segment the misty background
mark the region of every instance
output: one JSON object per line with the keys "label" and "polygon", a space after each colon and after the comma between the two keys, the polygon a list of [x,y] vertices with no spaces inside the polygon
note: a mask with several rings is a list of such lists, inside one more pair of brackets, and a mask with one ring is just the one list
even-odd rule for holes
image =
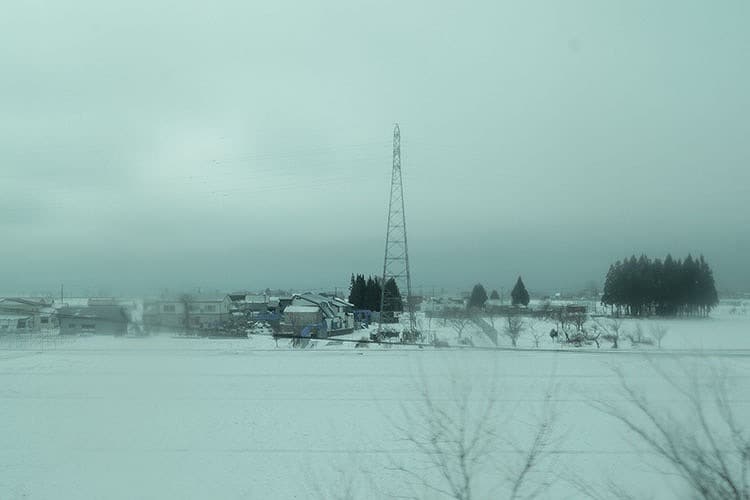
{"label": "misty background", "polygon": [[530,291],[576,290],[592,279],[601,285],[609,264],[632,253],[680,257],[703,252],[713,268],[719,290],[748,290],[750,282],[749,164],[750,6],[747,2],[484,2],[436,6],[434,2],[268,2],[220,1],[203,4],[173,1],[71,2],[7,2],[0,18],[0,269],[0,288],[4,292],[87,289],[126,294],[166,288],[322,288],[347,285],[351,272],[382,273],[394,121],[400,123],[411,267],[415,288],[484,286],[509,289],[521,273]]}

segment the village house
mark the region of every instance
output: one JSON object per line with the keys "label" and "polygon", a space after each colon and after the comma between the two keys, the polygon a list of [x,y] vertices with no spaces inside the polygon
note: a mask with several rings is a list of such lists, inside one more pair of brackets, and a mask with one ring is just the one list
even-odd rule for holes
{"label": "village house", "polygon": [[0,316],[5,317],[0,323],[0,330],[38,333],[50,331],[56,328],[55,311],[53,307],[54,300],[38,297],[9,297],[7,298],[0,298]]}
{"label": "village house", "polygon": [[284,315],[287,325],[291,325],[294,332],[298,334],[307,326],[314,324],[320,325],[319,331],[324,331],[326,336],[340,335],[352,332],[354,328],[354,305],[337,297],[330,297],[318,294],[306,293],[293,295],[291,304],[284,309]]}
{"label": "village house", "polygon": [[215,296],[186,297],[175,299],[161,299],[144,302],[143,322],[147,329],[153,331],[182,331],[216,329],[220,327],[223,322],[229,320],[233,303],[229,295]]}
{"label": "village house", "polygon": [[69,303],[58,309],[57,314],[61,335],[97,334],[121,336],[127,334],[130,317],[127,309],[114,298],[90,298],[85,301],[86,305],[76,305]]}
{"label": "village house", "polygon": [[33,321],[32,317],[28,315],[6,314],[0,314],[0,335],[8,333],[30,333],[31,331],[29,326]]}
{"label": "village house", "polygon": [[249,314],[268,312],[270,304],[269,299],[266,295],[260,294],[255,294],[248,292],[235,292],[228,295],[231,301],[230,310],[237,311],[244,313],[251,313]]}

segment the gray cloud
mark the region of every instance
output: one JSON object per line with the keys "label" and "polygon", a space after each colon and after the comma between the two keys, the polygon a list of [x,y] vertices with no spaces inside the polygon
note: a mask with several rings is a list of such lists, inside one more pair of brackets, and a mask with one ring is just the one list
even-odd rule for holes
{"label": "gray cloud", "polygon": [[750,39],[744,24],[750,9],[743,1],[719,5],[637,2],[629,5],[477,2],[436,7],[433,2],[222,2],[198,5],[167,1],[100,2],[80,1],[61,3],[21,2],[6,6],[0,25],[0,156],[1,258],[18,264],[3,269],[3,289],[55,288],[60,281],[128,290],[186,286],[247,287],[345,285],[350,271],[379,272],[382,256],[390,166],[390,127],[399,120],[404,136],[404,173],[414,281],[423,286],[467,286],[481,280],[491,287],[510,286],[516,274],[524,274],[531,289],[575,288],[591,279],[601,280],[609,262],[631,253],[704,253],[714,266],[720,288],[749,288],[750,271],[743,261],[750,247],[748,216],[750,71],[745,61]]}

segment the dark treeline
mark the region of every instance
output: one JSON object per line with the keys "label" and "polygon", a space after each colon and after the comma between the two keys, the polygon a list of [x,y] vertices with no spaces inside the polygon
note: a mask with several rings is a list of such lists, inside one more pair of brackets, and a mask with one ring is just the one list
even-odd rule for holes
{"label": "dark treeline", "polygon": [[710,310],[719,302],[712,271],[702,255],[696,259],[689,255],[683,260],[674,260],[670,254],[662,261],[658,259],[652,260],[643,255],[639,258],[633,256],[610,266],[605,282],[602,303],[618,313],[636,316],[708,315]]}
{"label": "dark treeline", "polygon": [[[380,283],[382,280],[377,277],[368,276],[366,279],[363,274],[351,275],[349,302],[354,305],[357,309],[363,309],[380,312],[381,308],[381,295],[382,291]],[[401,295],[397,283],[391,278],[386,283],[384,298],[384,310],[398,312],[403,311],[403,304]]]}

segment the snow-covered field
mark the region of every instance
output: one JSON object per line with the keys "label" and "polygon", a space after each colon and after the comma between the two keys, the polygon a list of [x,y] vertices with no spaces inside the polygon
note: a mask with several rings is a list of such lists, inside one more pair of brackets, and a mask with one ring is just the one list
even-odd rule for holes
{"label": "snow-covered field", "polygon": [[[422,431],[430,424],[419,417],[425,401],[420,388],[429,386],[432,409],[454,415],[456,396],[467,393],[469,421],[475,423],[490,398],[496,403],[485,420],[498,436],[477,472],[474,498],[507,498],[505,468],[515,471],[545,409],[545,395],[552,389],[553,436],[547,457],[529,483],[553,482],[540,498],[583,498],[570,479],[578,476],[593,485],[611,479],[626,485],[637,497],[683,498],[675,480],[653,470],[643,445],[590,403],[616,397],[619,382],[612,369],[616,366],[655,403],[679,412],[679,397],[649,369],[649,359],[660,366],[684,365],[696,370],[719,365],[727,371],[734,411],[747,423],[750,413],[750,345],[750,317],[720,313],[710,320],[671,320],[663,350],[649,349],[650,359],[633,349],[591,351],[426,349],[397,347],[357,349],[351,344],[331,345],[321,341],[314,349],[292,349],[265,336],[244,340],[91,337],[33,347],[0,346],[0,499],[81,499],[332,498],[336,497],[381,498],[389,494],[416,494],[423,498],[440,498],[437,492],[415,484],[415,477],[395,469],[402,467],[442,488],[437,472],[404,436]],[[709,349],[709,353],[699,357],[697,348]],[[679,349],[691,349],[679,354],[667,354]],[[404,422],[404,411],[414,420]]]}
{"label": "snow-covered field", "polygon": [[[658,325],[665,327],[667,332],[662,341],[662,350],[712,350],[717,349],[750,350],[750,304],[745,300],[743,309],[730,305],[721,305],[707,318],[675,318],[663,319],[659,318],[638,320],[626,318],[622,320],[620,348],[626,350],[635,348],[626,337],[634,332],[637,325],[641,325],[644,335],[649,336],[653,326]],[[575,347],[562,345],[549,337],[549,331],[556,326],[554,322],[538,319],[524,318],[524,331],[518,341],[518,348],[535,348],[536,343],[532,333],[536,333],[539,339],[539,347],[545,349],[561,349],[580,350]],[[424,330],[429,330],[439,339],[445,340],[452,344],[457,343],[459,325],[452,326],[450,320],[420,318],[420,322]],[[469,321],[460,336],[470,338],[477,347],[493,347],[492,341],[477,327]],[[504,334],[504,317],[485,317],[487,323],[493,323],[498,333],[499,347],[511,347],[511,341]],[[611,320],[607,318],[596,317],[589,320],[585,326],[589,329],[595,325],[601,330],[608,328]],[[601,349],[610,349],[613,343],[600,339]],[[640,350],[652,349],[642,345],[635,347]],[[595,344],[589,347],[595,349]]]}

